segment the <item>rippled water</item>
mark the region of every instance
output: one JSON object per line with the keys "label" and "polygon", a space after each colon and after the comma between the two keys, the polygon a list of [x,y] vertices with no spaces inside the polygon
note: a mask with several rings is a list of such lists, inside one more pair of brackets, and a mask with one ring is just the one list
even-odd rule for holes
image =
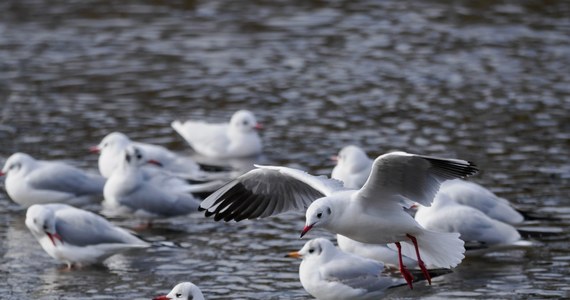
{"label": "rippled water", "polygon": [[[419,284],[413,291],[397,287],[388,297],[469,298],[562,298],[570,295],[570,150],[570,5],[565,1],[205,1],[77,1],[9,0],[0,2],[0,161],[18,150],[42,159],[65,159],[78,166],[96,171],[96,157],[87,155],[86,148],[97,143],[107,132],[119,130],[138,140],[158,143],[190,156],[192,152],[168,125],[174,118],[218,120],[227,118],[237,109],[250,108],[264,124],[265,159],[271,163],[303,168],[318,174],[329,174],[333,164],[327,158],[348,143],[357,143],[375,156],[394,149],[469,159],[478,163],[482,171],[473,179],[541,218],[527,222],[525,227],[562,233],[531,236],[534,246],[520,249],[499,249],[466,259],[453,273],[436,279],[431,287]],[[254,222],[216,223],[200,214],[160,221],[155,229],[141,233],[151,240],[170,240],[183,244],[181,249],[163,248],[128,252],[109,259],[105,265],[67,272],[44,252],[23,225],[24,211],[0,192],[0,294],[7,299],[74,299],[147,298],[168,291],[176,282],[190,280],[198,284],[209,299],[309,299],[298,280],[298,262],[282,257],[304,243],[297,237],[304,220],[302,214],[290,214]],[[136,220],[115,220],[120,226],[136,226]]]}

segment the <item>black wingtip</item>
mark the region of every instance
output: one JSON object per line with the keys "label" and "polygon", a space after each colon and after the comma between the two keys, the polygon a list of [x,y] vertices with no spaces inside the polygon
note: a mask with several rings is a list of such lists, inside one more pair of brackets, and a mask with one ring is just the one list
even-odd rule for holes
{"label": "black wingtip", "polygon": [[465,176],[471,176],[476,174],[480,171],[478,167],[475,163],[471,161],[467,161],[468,164],[465,170],[468,174]]}
{"label": "black wingtip", "polygon": [[470,161],[454,159],[448,159],[433,157],[423,157],[426,159],[435,167],[435,172],[447,179],[460,178],[462,179],[477,174],[479,170],[475,163]]}

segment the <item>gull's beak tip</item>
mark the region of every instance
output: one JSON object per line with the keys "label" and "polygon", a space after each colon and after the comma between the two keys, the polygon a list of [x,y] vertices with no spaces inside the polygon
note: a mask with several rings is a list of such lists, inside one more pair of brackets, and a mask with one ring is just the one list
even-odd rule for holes
{"label": "gull's beak tip", "polygon": [[303,229],[300,235],[300,238],[303,238],[304,234],[305,236],[307,232],[311,230],[313,226],[311,225],[306,225]]}

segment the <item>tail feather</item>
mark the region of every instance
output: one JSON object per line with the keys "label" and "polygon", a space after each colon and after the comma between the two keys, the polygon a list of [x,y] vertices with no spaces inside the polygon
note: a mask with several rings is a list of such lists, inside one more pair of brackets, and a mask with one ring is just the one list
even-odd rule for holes
{"label": "tail feather", "polygon": [[[460,234],[458,233],[444,233],[425,230],[420,234],[415,236],[419,247],[421,258],[428,267],[447,268],[452,268],[458,265],[463,260],[465,251],[464,242],[459,238]],[[415,247],[411,241],[402,241],[402,253],[407,256],[412,258],[416,258]],[[396,246],[389,245],[391,248]]]}

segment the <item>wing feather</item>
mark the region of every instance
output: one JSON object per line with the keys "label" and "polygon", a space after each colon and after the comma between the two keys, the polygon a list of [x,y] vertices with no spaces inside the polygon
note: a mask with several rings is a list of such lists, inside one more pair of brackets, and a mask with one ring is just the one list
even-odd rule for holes
{"label": "wing feather", "polygon": [[302,210],[309,206],[313,201],[321,197],[326,196],[343,189],[342,182],[328,178],[312,176],[302,171],[286,167],[256,166],[257,168],[226,184],[213,193],[202,202],[201,207],[207,217],[214,216],[215,221],[222,220],[228,221],[232,220],[239,221],[245,219],[262,218],[293,210]]}
{"label": "wing feather", "polygon": [[117,243],[124,244],[124,243],[145,244],[143,242],[123,229],[112,225],[102,217],[93,213],[73,208],[66,208],[56,211],[56,231],[62,238],[65,243],[77,246],[85,246],[101,244]]}
{"label": "wing feather", "polygon": [[393,152],[378,157],[374,162],[371,174],[367,181],[358,194],[359,199],[366,203],[378,205],[389,203],[393,204],[397,201],[401,202],[403,198],[406,205],[410,205],[415,202],[425,206],[430,206],[440,186],[444,181],[457,178],[464,178],[477,173],[478,169],[474,164],[468,161],[456,159],[450,159],[411,154],[403,152]]}

